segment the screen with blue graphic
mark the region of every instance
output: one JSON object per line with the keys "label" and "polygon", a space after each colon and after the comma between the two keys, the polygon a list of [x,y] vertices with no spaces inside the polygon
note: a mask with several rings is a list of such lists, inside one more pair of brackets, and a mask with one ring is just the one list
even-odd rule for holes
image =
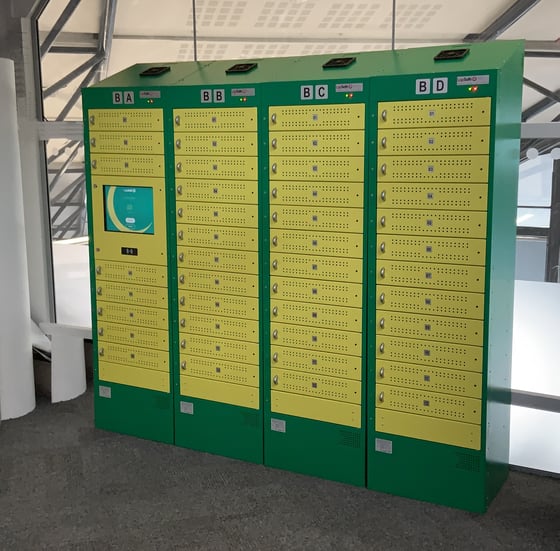
{"label": "screen with blue graphic", "polygon": [[154,218],[153,191],[152,187],[122,186],[105,185],[104,190],[105,222],[105,231],[150,234],[154,234]]}

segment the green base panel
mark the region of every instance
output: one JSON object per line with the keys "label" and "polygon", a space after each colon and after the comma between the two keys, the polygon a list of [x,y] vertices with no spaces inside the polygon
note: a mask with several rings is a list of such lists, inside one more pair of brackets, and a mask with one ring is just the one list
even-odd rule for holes
{"label": "green base panel", "polygon": [[[175,444],[184,447],[196,450],[261,464],[263,463],[262,413],[257,410],[194,398],[181,396],[175,410]],[[192,413],[182,413],[181,408],[187,411],[191,410],[192,403]]]}
{"label": "green base panel", "polygon": [[[95,426],[98,428],[151,440],[173,444],[173,400],[170,394],[101,381],[95,383],[95,396],[94,400],[95,414]],[[110,398],[102,395],[107,393],[106,388],[110,388]]]}
{"label": "green base panel", "polygon": [[[371,448],[368,457],[368,488],[387,493],[481,513],[485,512],[492,497],[485,490],[486,479],[488,475],[485,459],[480,452],[458,447],[444,445],[413,439],[377,433],[375,437],[392,441],[392,453],[374,451],[374,442],[370,443]],[[507,476],[507,465],[495,465],[496,471],[500,471],[502,483]],[[493,476],[494,481],[498,480],[495,472]]]}
{"label": "green base panel", "polygon": [[[265,418],[265,465],[272,467],[359,486],[365,486],[365,436],[363,430],[350,427],[279,414],[272,413]],[[271,429],[271,422],[277,426],[278,421],[285,421],[285,432]]]}

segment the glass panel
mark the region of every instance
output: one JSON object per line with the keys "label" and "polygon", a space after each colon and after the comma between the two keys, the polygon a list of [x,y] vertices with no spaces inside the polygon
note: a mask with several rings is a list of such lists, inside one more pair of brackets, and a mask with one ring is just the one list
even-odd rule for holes
{"label": "glass panel", "polygon": [[516,262],[515,279],[520,280],[537,281],[541,282],[545,281],[545,273],[547,246],[547,242],[546,238],[523,237],[518,236],[516,244]]}
{"label": "glass panel", "polygon": [[550,208],[517,208],[517,227],[525,227],[548,228],[550,225]]}
{"label": "glass panel", "polygon": [[[551,202],[551,193],[552,169],[553,161],[550,155],[541,155],[536,158],[527,160],[520,165],[519,174],[518,199],[518,205],[523,206],[550,206]],[[526,224],[520,224],[518,220],[518,225],[528,225]]]}

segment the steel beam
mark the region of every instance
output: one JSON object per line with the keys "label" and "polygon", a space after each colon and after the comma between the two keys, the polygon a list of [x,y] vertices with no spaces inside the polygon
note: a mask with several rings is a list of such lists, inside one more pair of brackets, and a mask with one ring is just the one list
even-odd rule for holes
{"label": "steel beam", "polygon": [[64,121],[66,117],[71,110],[80,98],[81,94],[81,89],[88,86],[92,81],[97,73],[98,70],[96,66],[93,66],[78,86],[64,107],[60,112],[56,119],[56,121],[60,122]]}
{"label": "steel beam", "polygon": [[541,0],[518,0],[501,14],[480,33],[467,34],[463,40],[466,42],[482,42],[496,39],[512,25],[524,16],[530,10],[538,4]]}
{"label": "steel beam", "polygon": [[66,139],[78,141],[83,140],[83,122],[79,121],[61,121],[57,122],[53,121],[37,121],[37,126],[38,136],[40,140],[45,141],[52,139]]}
{"label": "steel beam", "polygon": [[549,235],[547,245],[545,276],[547,282],[559,282],[560,268],[560,174],[560,160],[554,160],[553,164],[552,179],[551,207],[550,216]]}
{"label": "steel beam", "polygon": [[[64,211],[65,207],[69,206],[71,201],[79,192],[83,191],[83,183],[85,179],[77,183],[73,182],[71,185],[73,186],[69,192],[62,205],[52,217],[51,219],[51,223],[53,227],[57,219]],[[84,208],[85,205],[80,200],[80,206],[75,208]],[[64,192],[59,194],[57,198],[62,196],[69,190],[65,189]],[[51,207],[54,200],[51,197]]]}
{"label": "steel beam", "polygon": [[197,30],[196,7],[196,0],[192,0],[192,7],[193,29],[193,57],[195,62],[198,61],[197,40]]}
{"label": "steel beam", "polygon": [[103,60],[102,54],[98,53],[92,57],[72,71],[67,75],[43,91],[43,98],[46,98],[67,85],[78,76],[93,67],[97,67]]}
{"label": "steel beam", "polygon": [[[70,204],[70,200],[75,194],[75,189],[80,187],[85,181],[85,174],[81,174],[71,182],[64,190],[60,192],[56,195],[51,195],[51,206],[65,206]],[[69,194],[66,199],[62,199],[67,193]],[[69,192],[70,189],[73,192]]]}
{"label": "steel beam", "polygon": [[117,0],[106,0],[104,14],[101,23],[101,27],[99,37],[99,51],[103,56],[103,60],[99,68],[99,80],[106,78],[108,69],[112,46],[116,14]]}
{"label": "steel beam", "polygon": [[560,102],[560,94],[552,91],[524,77],[523,80],[524,85],[528,86],[546,97],[553,102]]}
{"label": "steel beam", "polygon": [[49,33],[40,46],[40,53],[41,59],[48,52],[59,34],[79,4],[81,0],[69,0],[68,4],[62,12]]}
{"label": "steel beam", "polygon": [[49,192],[51,192],[54,188],[58,182],[77,155],[79,151],[81,144],[77,144],[74,148],[70,153],[68,159],[64,162],[62,166],[53,179],[49,184]]}
{"label": "steel beam", "polygon": [[560,139],[560,123],[556,122],[550,122],[546,123],[522,123],[521,128],[521,139],[529,139],[533,138],[537,139],[546,138],[555,138]]}
{"label": "steel beam", "polygon": [[560,413],[560,397],[552,395],[548,395],[518,390],[512,390],[511,395],[511,406],[518,406],[527,408]]}
{"label": "steel beam", "polygon": [[79,142],[76,140],[73,140],[69,141],[61,148],[54,154],[47,158],[47,164],[50,165],[66,152],[67,149],[76,145]]}

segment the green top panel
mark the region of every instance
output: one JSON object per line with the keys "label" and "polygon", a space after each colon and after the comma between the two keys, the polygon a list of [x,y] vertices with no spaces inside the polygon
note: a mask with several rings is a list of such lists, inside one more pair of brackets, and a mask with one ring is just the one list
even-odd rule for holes
{"label": "green top panel", "polygon": [[[137,64],[95,85],[94,88],[105,87],[129,87],[158,88],[170,86],[239,85],[278,82],[340,79],[342,77],[348,79],[400,74],[431,74],[453,71],[462,71],[469,72],[487,69],[500,69],[511,56],[523,51],[523,41],[497,41],[477,44],[463,44],[452,46],[441,46],[403,50],[367,52],[352,54],[336,54],[269,59],[234,61],[191,62],[149,64]],[[435,61],[434,57],[443,50],[454,49],[469,49],[464,58]],[[334,58],[347,58],[356,57],[355,61],[349,65],[333,68],[323,68],[323,64]],[[237,64],[257,63],[256,67],[246,72],[226,74],[226,70]],[[157,76],[140,76],[141,72],[156,66],[168,66],[169,70]]]}

